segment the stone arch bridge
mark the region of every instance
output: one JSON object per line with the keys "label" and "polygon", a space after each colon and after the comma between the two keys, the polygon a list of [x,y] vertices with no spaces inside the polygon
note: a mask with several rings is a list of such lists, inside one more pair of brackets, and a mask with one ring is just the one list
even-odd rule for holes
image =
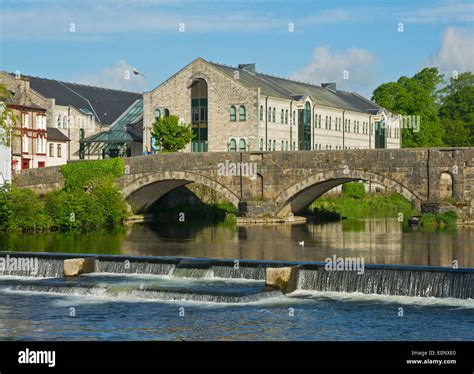
{"label": "stone arch bridge", "polygon": [[[461,220],[465,222],[472,221],[474,204],[474,148],[432,148],[428,149],[392,149],[272,152],[176,153],[125,158],[125,175],[116,180],[134,213],[144,213],[161,197],[176,188],[194,182],[207,186],[221,194],[237,207],[241,216],[254,216],[265,215],[277,217],[284,217],[301,210],[322,194],[336,186],[347,182],[360,180],[374,182],[402,195],[423,211],[437,211],[445,209],[456,209]],[[57,166],[23,171],[14,179],[17,187],[27,187],[41,193],[60,188],[63,184],[63,178]]]}

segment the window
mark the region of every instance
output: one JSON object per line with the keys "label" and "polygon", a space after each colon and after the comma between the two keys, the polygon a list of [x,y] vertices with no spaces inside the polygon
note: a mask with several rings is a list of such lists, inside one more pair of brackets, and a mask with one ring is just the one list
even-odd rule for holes
{"label": "window", "polygon": [[230,120],[231,122],[235,122],[236,120],[236,108],[235,106],[231,106],[230,109]]}
{"label": "window", "polygon": [[246,151],[246,143],[245,139],[240,139],[239,144],[239,150],[242,152]]}
{"label": "window", "polygon": [[331,130],[332,126],[332,117],[329,117],[329,130]]}
{"label": "window", "polygon": [[229,145],[229,150],[232,151],[236,151],[237,147],[236,141],[235,139],[231,139]]}
{"label": "window", "polygon": [[26,134],[22,136],[22,152],[24,152],[28,153],[29,149],[29,140]]}
{"label": "window", "polygon": [[295,124],[297,124],[296,114],[295,116],[295,111],[293,111],[293,124],[297,125]]}
{"label": "window", "polygon": [[284,149],[284,142],[282,139],[281,144],[281,151],[285,150]]}
{"label": "window", "polygon": [[164,114],[165,118],[170,116],[170,112],[169,109],[165,108],[164,110]]}
{"label": "window", "polygon": [[29,115],[28,113],[24,113],[23,120],[23,127],[29,128],[27,127],[29,127]]}
{"label": "window", "polygon": [[245,121],[246,119],[246,110],[244,106],[240,106],[239,111],[239,121]]}
{"label": "window", "polygon": [[62,151],[61,144],[57,144],[57,157],[62,157]]}
{"label": "window", "polygon": [[82,127],[79,131],[79,138],[80,140],[84,139],[85,135],[85,132],[83,128]]}
{"label": "window", "polygon": [[263,107],[261,104],[260,109],[260,119],[262,122],[263,118]]}
{"label": "window", "polygon": [[288,151],[288,141],[286,141],[285,144],[285,150]]}
{"label": "window", "polygon": [[273,140],[273,151],[277,150],[276,149],[276,140]]}
{"label": "window", "polygon": [[57,128],[61,128],[62,118],[62,116],[60,115],[58,115],[57,120]]}
{"label": "window", "polygon": [[326,116],[325,119],[325,129],[328,129],[328,116]]}
{"label": "window", "polygon": [[321,115],[319,115],[318,118],[318,128],[321,128]]}
{"label": "window", "polygon": [[263,151],[263,145],[264,141],[262,137],[260,140],[260,151]]}
{"label": "window", "polygon": [[154,116],[156,120],[157,119],[161,117],[161,110],[157,108],[156,108],[154,112]]}
{"label": "window", "polygon": [[276,110],[274,107],[272,110],[272,122],[275,122],[276,121],[275,116],[276,118]]}
{"label": "window", "polygon": [[63,116],[63,128],[66,129],[68,128],[68,118],[65,114],[65,116]]}
{"label": "window", "polygon": [[291,149],[296,150],[296,143],[297,142],[293,141],[293,148]]}
{"label": "window", "polygon": [[55,144],[51,143],[49,145],[49,157],[54,157],[54,145]]}
{"label": "window", "polygon": [[288,124],[288,110],[286,110],[285,113],[285,124]]}

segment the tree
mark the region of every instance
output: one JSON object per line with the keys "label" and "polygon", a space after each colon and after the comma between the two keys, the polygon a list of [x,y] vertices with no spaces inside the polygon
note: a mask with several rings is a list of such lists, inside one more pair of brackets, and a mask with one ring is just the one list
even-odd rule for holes
{"label": "tree", "polygon": [[163,152],[176,152],[182,149],[191,141],[194,136],[192,132],[191,125],[183,124],[179,124],[179,117],[171,115],[164,118],[158,117],[156,122],[153,125],[152,135],[155,139],[157,144]]}
{"label": "tree", "polygon": [[397,82],[384,83],[375,89],[372,100],[393,113],[412,116],[420,116],[420,124],[419,131],[413,131],[413,129],[407,128],[402,128],[402,147],[418,147],[441,146],[443,143],[443,139],[444,130],[440,121],[438,109],[438,104],[440,97],[439,85],[443,82],[443,75],[439,73],[438,68],[425,68],[411,78],[404,76],[400,77]]}
{"label": "tree", "polygon": [[456,78],[452,77],[449,83],[443,91],[444,95],[441,100],[441,105],[439,110],[441,121],[445,128],[445,135],[443,139],[446,145],[455,146],[465,146],[474,145],[474,75],[470,72],[464,72]]}
{"label": "tree", "polygon": [[10,143],[10,132],[16,122],[16,117],[12,111],[7,108],[7,101],[11,96],[11,92],[2,84],[0,84],[0,142],[11,146]]}

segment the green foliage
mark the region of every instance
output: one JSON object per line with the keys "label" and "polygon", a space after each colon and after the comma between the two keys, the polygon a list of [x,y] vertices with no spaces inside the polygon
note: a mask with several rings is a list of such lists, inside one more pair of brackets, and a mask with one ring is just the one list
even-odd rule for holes
{"label": "green foliage", "polygon": [[445,128],[445,135],[443,139],[446,145],[453,146],[470,146],[474,145],[474,75],[470,72],[461,73],[457,78],[451,78],[449,84],[443,91],[444,95],[441,101],[441,105],[439,111],[442,122]]}
{"label": "green foliage", "polygon": [[375,89],[372,100],[394,113],[405,115],[420,115],[420,132],[415,132],[410,129],[402,129],[402,147],[424,147],[445,145],[450,146],[474,146],[474,75],[470,72],[464,72],[456,78],[452,77],[447,85],[442,88],[443,78],[436,68],[425,68],[411,78],[403,76],[396,82],[384,83]]}
{"label": "green foliage", "polygon": [[105,180],[113,183],[116,179],[124,174],[124,160],[121,158],[114,158],[112,159],[82,162],[77,162],[66,164],[61,166],[60,170],[65,179],[65,190],[85,189],[88,188],[90,183],[94,180]]}
{"label": "green foliage", "polygon": [[322,197],[315,200],[310,206],[308,210],[318,215],[323,214],[323,217],[331,218],[333,221],[337,216],[350,219],[360,219],[372,217],[398,217],[399,213],[403,213],[404,217],[408,218],[414,213],[410,202],[396,192],[389,195],[366,194],[363,198],[355,198],[341,195],[334,197]]}
{"label": "green foliage", "polygon": [[158,117],[156,122],[153,125],[152,136],[156,139],[156,143],[163,152],[176,152],[184,148],[193,138],[193,133],[190,125],[184,124],[179,124],[179,117],[171,115],[164,118]]}
{"label": "green foliage", "polygon": [[37,194],[31,190],[27,189],[19,189],[13,188],[9,193],[6,204],[7,206],[6,210],[11,210],[11,214],[8,219],[6,226],[7,231],[16,231],[20,230],[25,232],[32,231],[40,231],[46,229],[48,220],[45,211],[44,202],[40,200]]}
{"label": "green foliage", "polygon": [[9,186],[2,186],[0,189],[0,231],[5,231],[9,230],[10,220],[13,213],[13,208],[11,204],[11,191]]}
{"label": "green foliage", "polygon": [[427,214],[423,214],[420,220],[420,226],[425,229],[431,229],[440,228],[442,229],[455,227],[457,220],[457,213],[454,211],[448,211],[442,214],[433,214],[429,213]]}
{"label": "green foliage", "polygon": [[359,182],[349,182],[351,183],[346,183],[342,185],[342,196],[350,198],[359,199],[363,199],[365,195],[365,191],[364,184]]}
{"label": "green foliage", "polygon": [[64,165],[60,168],[65,176],[66,183],[63,190],[51,192],[41,198],[31,190],[25,189],[0,190],[0,231],[40,231],[48,229],[54,231],[59,230],[63,231],[76,229],[85,230],[109,226],[120,223],[128,216],[127,208],[121,193],[114,184],[115,179],[123,173],[125,162],[121,159],[113,159],[90,162],[83,162]]}
{"label": "green foliage", "polygon": [[10,145],[9,143],[10,135],[10,131],[14,126],[17,120],[17,118],[14,114],[12,110],[6,108],[6,101],[11,97],[11,93],[4,84],[0,84],[0,142]]}
{"label": "green foliage", "polygon": [[384,83],[375,89],[372,99],[377,103],[393,113],[405,115],[420,115],[420,128],[417,133],[411,129],[402,129],[402,147],[418,147],[441,146],[443,143],[443,139],[444,130],[441,124],[438,111],[438,104],[440,96],[439,84],[443,82],[443,76],[439,73],[437,68],[425,68],[411,78],[403,76],[396,82]]}

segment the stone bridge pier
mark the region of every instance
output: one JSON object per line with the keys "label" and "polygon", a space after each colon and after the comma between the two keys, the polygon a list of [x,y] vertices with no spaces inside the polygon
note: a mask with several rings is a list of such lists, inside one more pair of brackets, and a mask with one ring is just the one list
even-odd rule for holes
{"label": "stone bridge pier", "polygon": [[[456,210],[461,222],[468,223],[473,221],[474,199],[474,148],[432,148],[426,149],[327,150],[323,151],[192,153],[174,153],[125,158],[125,174],[116,181],[134,213],[146,213],[157,200],[174,189],[192,182],[198,183],[215,190],[237,207],[240,215],[251,217],[261,216],[286,217],[291,213],[298,213],[318,197],[334,187],[347,182],[360,180],[376,183],[391,191],[399,193],[424,212],[440,212],[451,209]],[[45,192],[62,186],[62,175],[57,167],[25,171],[16,177],[15,182],[18,187],[28,187],[40,192]]]}

